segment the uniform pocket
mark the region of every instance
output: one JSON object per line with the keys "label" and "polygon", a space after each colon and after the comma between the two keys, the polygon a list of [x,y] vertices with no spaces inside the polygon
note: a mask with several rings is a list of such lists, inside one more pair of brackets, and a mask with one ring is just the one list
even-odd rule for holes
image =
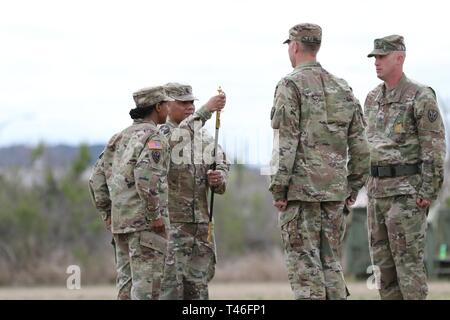
{"label": "uniform pocket", "polygon": [[147,231],[141,231],[140,236],[140,245],[154,250],[164,255],[166,254],[167,250],[167,243],[168,245],[167,239],[153,232]]}
{"label": "uniform pocket", "polygon": [[280,212],[279,217],[279,226],[282,227],[289,222],[298,217],[299,213],[299,206],[297,205],[288,204],[286,211],[282,212]]}
{"label": "uniform pocket", "polygon": [[280,127],[281,122],[284,121],[284,117],[285,109],[284,105],[283,105],[276,108],[277,107],[272,107],[271,114],[271,125],[273,129],[279,129]]}
{"label": "uniform pocket", "polygon": [[392,104],[390,109],[395,110],[392,114],[389,114],[392,120],[389,125],[390,125],[389,130],[389,137],[397,143],[404,143],[408,134],[413,130],[411,120],[410,108],[409,104]]}
{"label": "uniform pocket", "polygon": [[298,248],[303,245],[303,241],[301,237],[299,227],[300,209],[297,205],[288,207],[288,209],[280,215],[279,221],[281,228],[281,234],[283,242],[284,247],[286,250]]}
{"label": "uniform pocket", "polygon": [[346,141],[347,140],[348,132],[348,128],[349,124],[347,122],[339,120],[328,120],[327,123],[327,127],[332,136],[336,138],[342,139],[342,141]]}

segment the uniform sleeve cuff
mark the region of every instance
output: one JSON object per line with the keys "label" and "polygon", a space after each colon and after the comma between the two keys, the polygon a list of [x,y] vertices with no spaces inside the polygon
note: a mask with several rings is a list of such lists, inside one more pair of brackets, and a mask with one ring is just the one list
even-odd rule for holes
{"label": "uniform sleeve cuff", "polygon": [[358,191],[353,191],[351,192],[349,197],[354,200],[356,200],[356,199],[358,195]]}
{"label": "uniform sleeve cuff", "polygon": [[111,217],[111,213],[109,212],[103,211],[102,213],[101,211],[101,216],[104,222],[105,221],[110,217]]}
{"label": "uniform sleeve cuff", "polygon": [[160,218],[161,218],[161,216],[159,212],[157,210],[156,212],[150,213],[146,215],[146,219],[148,222],[152,222]]}
{"label": "uniform sleeve cuff", "polygon": [[212,116],[212,113],[207,110],[206,106],[202,106],[200,109],[195,112],[199,118],[200,118],[204,121],[205,121],[209,120]]}
{"label": "uniform sleeve cuff", "polygon": [[428,194],[425,192],[419,191],[418,195],[417,196],[423,199],[434,200],[438,197],[436,195],[432,195]]}
{"label": "uniform sleeve cuff", "polygon": [[287,196],[286,198],[286,192],[282,191],[277,191],[279,192],[272,192],[273,197],[274,201],[282,200],[286,200]]}

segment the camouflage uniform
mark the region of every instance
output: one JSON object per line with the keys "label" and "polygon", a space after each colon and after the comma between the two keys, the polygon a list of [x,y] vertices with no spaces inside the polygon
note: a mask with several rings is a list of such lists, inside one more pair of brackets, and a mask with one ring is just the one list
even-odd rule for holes
{"label": "camouflage uniform", "polygon": [[[288,199],[287,210],[279,213],[279,220],[286,257],[289,279],[296,299],[346,299],[348,294],[340,261],[342,240],[344,235],[345,225],[343,210],[345,199],[350,196],[356,198],[358,191],[364,184],[368,172],[369,156],[361,107],[347,83],[324,70],[318,62],[313,61],[300,64],[277,84],[271,116],[272,127],[279,130],[279,150],[274,148],[272,163],[276,162],[278,157],[278,169],[271,179],[270,189],[275,201]],[[318,25],[300,24],[290,29],[289,41],[294,40],[305,43],[321,43],[321,30]]]}
{"label": "camouflage uniform", "polygon": [[[164,136],[159,133],[156,124],[152,121],[139,119],[134,121],[132,125],[111,138],[96,164],[89,181],[89,186],[94,203],[104,220],[111,217],[111,231],[115,241],[118,299],[158,299],[163,271],[165,255],[167,247],[166,235],[161,235],[151,230],[151,222],[163,216],[168,229],[167,195],[167,172],[170,160],[170,151],[168,142]],[[137,107],[147,107],[163,101],[172,101],[165,94],[163,87],[153,87],[144,89],[133,94]]]}
{"label": "camouflage uniform", "polygon": [[[430,88],[412,81],[404,75],[394,89],[388,91],[383,83],[369,93],[365,102],[365,116],[368,122],[367,135],[370,146],[371,172],[367,185],[369,199],[368,212],[368,220],[369,240],[372,263],[380,268],[380,295],[382,299],[425,299],[428,293],[424,263],[424,256],[427,210],[416,205],[416,197],[435,200],[443,182],[443,166],[445,155],[445,133],[434,91]],[[368,56],[388,54],[393,51],[405,51],[403,37],[394,35],[375,40],[375,50]]]}
{"label": "camouflage uniform", "polygon": [[[214,140],[206,130],[198,128],[190,144],[186,145],[184,140],[178,144],[180,135],[180,126],[173,121],[168,119],[165,125],[160,126],[160,130],[172,144],[186,147],[182,149],[173,148],[168,178],[169,188],[169,214],[171,226],[171,235],[169,243],[169,250],[163,284],[162,298],[174,300],[179,299],[208,299],[208,283],[214,275],[216,260],[216,247],[214,239],[214,228],[212,242],[207,241],[208,231],[209,213],[207,200],[210,187],[208,183],[207,172],[211,167],[211,159],[195,156],[195,152],[204,153],[214,146]],[[170,83],[165,86],[168,93],[172,98],[181,101],[195,101],[191,86],[174,83]],[[222,171],[223,183],[213,189],[215,193],[224,194],[226,187],[226,180],[229,169],[224,152],[219,148],[219,158],[223,159],[217,164],[216,170]],[[200,112],[206,109],[200,108]]]}

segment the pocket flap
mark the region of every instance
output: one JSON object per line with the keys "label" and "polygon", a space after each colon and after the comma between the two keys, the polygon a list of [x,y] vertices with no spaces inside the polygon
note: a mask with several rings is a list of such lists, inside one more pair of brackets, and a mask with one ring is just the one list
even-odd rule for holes
{"label": "pocket flap", "polygon": [[155,250],[163,254],[165,254],[167,250],[167,239],[153,232],[147,231],[142,231],[140,235],[140,243],[141,245]]}
{"label": "pocket flap", "polygon": [[294,219],[298,217],[299,211],[299,206],[295,205],[291,205],[290,207],[288,204],[288,208],[284,212],[280,212],[279,217],[279,223],[280,227],[286,224]]}

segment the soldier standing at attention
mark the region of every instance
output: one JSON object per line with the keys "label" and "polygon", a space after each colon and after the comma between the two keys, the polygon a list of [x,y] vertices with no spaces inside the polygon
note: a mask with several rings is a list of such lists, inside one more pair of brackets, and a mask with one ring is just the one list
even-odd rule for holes
{"label": "soldier standing at attention", "polygon": [[167,174],[170,158],[169,144],[164,136],[159,133],[157,125],[165,122],[168,112],[167,102],[173,100],[166,95],[163,86],[142,89],[132,94],[137,107],[130,111],[133,124],[111,138],[96,164],[89,181],[89,186],[94,203],[114,238],[115,246],[117,277],[118,299],[158,299],[159,295],[167,245],[168,220],[167,205]]}
{"label": "soldier standing at attention", "polygon": [[403,37],[397,34],[374,40],[374,49],[367,57],[374,57],[377,77],[384,81],[368,94],[365,103],[365,116],[368,124],[367,133],[370,149],[370,176],[367,185],[369,199],[368,212],[368,226],[370,251],[373,265],[378,268],[380,277],[380,287],[379,291],[381,299],[425,299],[428,292],[424,262],[426,219],[429,207],[437,197],[442,185],[444,174],[443,166],[445,157],[445,135],[443,123],[433,89],[410,80],[403,72],[403,65],[405,58],[405,46]]}
{"label": "soldier standing at attention", "polygon": [[[213,236],[211,243],[207,240],[209,216],[207,199],[209,191],[221,194],[225,192],[229,166],[221,149],[218,150],[220,162],[216,164],[216,170],[211,170],[211,161],[214,157],[205,157],[205,153],[214,145],[214,140],[210,134],[199,126],[194,133],[194,138],[180,127],[180,123],[195,112],[194,102],[196,98],[192,95],[192,86],[178,83],[169,83],[164,86],[169,96],[176,100],[169,103],[169,112],[166,124],[160,126],[160,132],[166,136],[171,145],[178,143],[172,150],[171,162],[168,176],[169,190],[169,214],[171,226],[171,230],[168,257],[164,277],[162,293],[162,299],[182,299],[186,300],[201,299],[208,299],[208,282],[213,278],[216,260],[216,248]],[[210,117],[209,111],[222,109],[225,103],[225,95],[218,95],[211,98],[207,104],[198,111],[207,111]]]}
{"label": "soldier standing at attention", "polygon": [[322,31],[319,25],[304,23],[295,26],[289,30],[288,49],[289,57],[294,70],[279,82],[275,91],[274,104],[271,114],[272,128],[279,131],[279,149],[274,145],[272,164],[278,163],[277,170],[271,179],[270,190],[273,196],[275,206],[279,211],[279,220],[284,247],[289,280],[296,299],[347,299],[348,293],[340,261],[342,241],[345,229],[344,205],[353,205],[359,190],[365,183],[369,169],[369,153],[364,130],[363,116],[360,104],[345,81],[329,73],[317,62],[316,57],[321,45]]}

